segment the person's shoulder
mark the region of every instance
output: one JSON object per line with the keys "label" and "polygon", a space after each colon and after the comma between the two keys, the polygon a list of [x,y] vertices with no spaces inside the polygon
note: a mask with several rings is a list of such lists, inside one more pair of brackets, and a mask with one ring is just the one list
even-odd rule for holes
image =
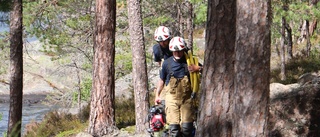
{"label": "person's shoulder", "polygon": [[164,60],[163,64],[167,64],[166,65],[172,61],[173,61],[173,56],[170,57]]}
{"label": "person's shoulder", "polygon": [[153,52],[156,53],[160,52],[160,45],[159,44],[155,44],[153,47]]}
{"label": "person's shoulder", "polygon": [[157,43],[158,44],[154,44],[153,47],[154,50],[159,48],[160,45]]}

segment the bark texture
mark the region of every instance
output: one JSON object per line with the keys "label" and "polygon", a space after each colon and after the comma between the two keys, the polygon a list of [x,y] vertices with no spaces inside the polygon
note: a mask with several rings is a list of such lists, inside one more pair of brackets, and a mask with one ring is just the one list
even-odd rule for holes
{"label": "bark texture", "polygon": [[196,136],[207,137],[254,137],[267,136],[268,116],[269,85],[270,55],[270,20],[269,15],[270,11],[270,0],[250,0],[238,1],[227,0],[223,1],[208,1],[208,8],[206,38],[206,47],[204,64],[204,68],[202,76],[200,104],[198,120],[197,124],[198,128],[196,132]]}
{"label": "bark texture", "polygon": [[223,1],[208,1],[208,8],[206,38],[206,46],[204,63],[204,67],[202,75],[200,106],[199,110],[200,110],[197,123],[198,127],[196,134],[200,137],[223,137],[232,136],[232,110],[230,109],[232,105],[234,82],[233,84],[234,72],[234,56],[236,29],[236,2],[232,0],[225,0]]}
{"label": "bark texture", "polygon": [[10,106],[9,113],[8,132],[8,136],[21,136],[21,130],[22,110],[23,87],[23,43],[22,36],[23,32],[22,25],[23,24],[22,19],[22,0],[14,0],[13,3],[13,8],[10,15],[10,76]]}
{"label": "bark texture", "polygon": [[129,30],[130,36],[130,40],[132,52],[133,62],[132,61],[133,73],[133,83],[135,102],[135,109],[136,127],[135,132],[139,134],[146,132],[146,128],[148,127],[148,122],[146,118],[147,118],[149,107],[148,81],[147,72],[146,55],[144,41],[142,19],[141,8],[139,0],[129,0],[127,1],[128,5]]}
{"label": "bark texture", "polygon": [[88,131],[90,135],[97,136],[101,136],[111,134],[116,130],[115,113],[115,80],[114,76],[115,72],[114,68],[115,46],[116,10],[116,0],[96,0],[96,17],[94,50],[93,73],[93,84],[91,96],[91,106]]}
{"label": "bark texture", "polygon": [[187,17],[187,27],[188,37],[188,41],[187,45],[190,50],[193,51],[193,30],[194,32],[193,25],[194,27],[193,20],[194,16],[193,15],[193,4],[191,2],[187,1],[186,4],[187,10],[188,8],[187,14],[188,12]]}
{"label": "bark texture", "polygon": [[236,50],[235,71],[236,75],[235,80],[234,108],[233,118],[234,122],[233,129],[233,136],[238,137],[263,137],[267,136],[268,117],[269,91],[270,65],[270,26],[271,18],[270,11],[271,7],[270,0],[243,0],[241,1],[237,1],[237,24],[236,45],[235,52]]}

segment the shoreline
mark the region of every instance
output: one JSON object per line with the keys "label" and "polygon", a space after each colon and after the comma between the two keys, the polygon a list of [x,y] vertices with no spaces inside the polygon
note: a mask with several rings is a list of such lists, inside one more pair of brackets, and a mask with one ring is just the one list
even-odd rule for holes
{"label": "shoreline", "polygon": [[[46,99],[47,95],[45,94],[24,94],[23,97],[23,104],[36,104],[40,103],[44,101],[46,101]],[[8,94],[0,94],[0,104],[10,103],[10,95]]]}

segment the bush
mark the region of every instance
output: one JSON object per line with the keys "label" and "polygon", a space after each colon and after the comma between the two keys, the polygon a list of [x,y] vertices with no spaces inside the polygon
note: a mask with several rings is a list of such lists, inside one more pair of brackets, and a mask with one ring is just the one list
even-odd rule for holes
{"label": "bush", "polygon": [[135,104],[134,99],[133,97],[128,99],[121,97],[122,98],[117,98],[115,101],[115,110],[116,124],[119,129],[122,128],[126,127],[130,125],[135,125]]}
{"label": "bush", "polygon": [[83,124],[76,116],[70,114],[64,113],[60,113],[56,111],[54,111],[46,114],[43,121],[39,123],[35,122],[33,122],[29,123],[26,127],[26,132],[25,137],[43,137],[59,135],[62,136],[67,136],[73,134],[78,133],[84,130],[87,126],[87,124]]}

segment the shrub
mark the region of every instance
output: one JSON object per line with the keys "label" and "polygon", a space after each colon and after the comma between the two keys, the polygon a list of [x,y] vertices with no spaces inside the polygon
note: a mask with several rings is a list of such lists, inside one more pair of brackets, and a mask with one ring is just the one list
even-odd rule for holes
{"label": "shrub", "polygon": [[65,136],[81,132],[82,131],[87,127],[87,124],[83,124],[76,116],[70,114],[64,113],[60,113],[56,111],[54,111],[46,114],[43,121],[39,123],[35,122],[33,122],[29,123],[26,127],[26,132],[25,137],[38,137],[53,136],[57,135],[62,134]]}

